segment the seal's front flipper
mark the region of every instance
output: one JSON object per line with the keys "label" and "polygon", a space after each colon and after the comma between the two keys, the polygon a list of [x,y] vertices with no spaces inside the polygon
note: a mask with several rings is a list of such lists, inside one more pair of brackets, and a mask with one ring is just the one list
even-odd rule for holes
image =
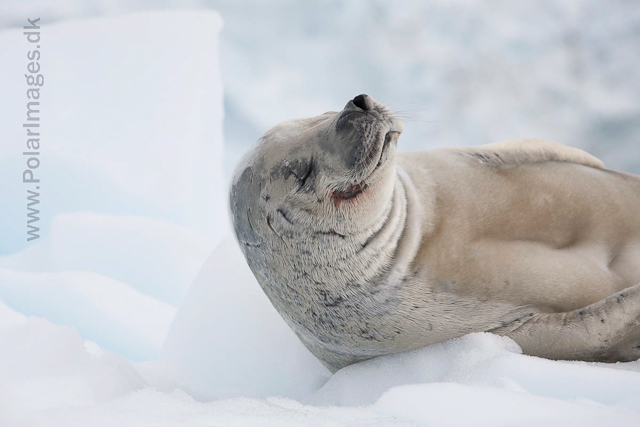
{"label": "seal's front flipper", "polygon": [[494,143],[475,147],[470,147],[461,149],[465,154],[485,163],[495,166],[514,166],[526,164],[540,163],[552,161],[573,163],[601,169],[605,168],[602,161],[588,153],[580,149],[542,140],[532,139],[521,139]]}
{"label": "seal's front flipper", "polygon": [[632,361],[640,358],[640,283],[608,297],[585,308],[565,313],[542,314],[533,312],[500,328],[488,331],[512,338],[521,346],[525,354],[553,359],[580,360],[604,362]]}

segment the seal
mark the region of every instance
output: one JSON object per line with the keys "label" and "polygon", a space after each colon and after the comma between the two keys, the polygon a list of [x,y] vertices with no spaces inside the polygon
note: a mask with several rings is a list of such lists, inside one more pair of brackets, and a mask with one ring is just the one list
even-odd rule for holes
{"label": "seal", "polygon": [[397,141],[404,127],[391,110],[362,94],[348,102],[342,111],[282,123],[267,131],[239,162],[231,185],[230,204],[235,232],[247,262],[274,307],[312,353],[332,371],[372,357],[409,350],[475,332],[490,332],[513,338],[527,354],[548,358],[612,362],[640,358],[640,177],[606,170],[598,159],[580,150],[541,140],[516,140],[482,146],[397,154]]}

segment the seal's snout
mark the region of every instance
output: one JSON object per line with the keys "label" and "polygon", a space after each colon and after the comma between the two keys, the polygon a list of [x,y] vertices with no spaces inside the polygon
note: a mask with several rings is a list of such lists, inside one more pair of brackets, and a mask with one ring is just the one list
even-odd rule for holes
{"label": "seal's snout", "polygon": [[374,109],[374,104],[373,99],[369,96],[365,94],[363,94],[356,96],[352,101],[352,103],[357,107],[365,111],[369,111]]}

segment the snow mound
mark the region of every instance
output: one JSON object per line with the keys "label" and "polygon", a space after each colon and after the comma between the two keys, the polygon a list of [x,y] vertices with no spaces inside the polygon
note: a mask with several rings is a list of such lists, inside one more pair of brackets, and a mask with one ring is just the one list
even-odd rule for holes
{"label": "snow mound", "polygon": [[299,398],[316,390],[327,378],[328,372],[301,343],[275,310],[252,274],[234,238],[227,236],[214,251],[202,269],[177,313],[163,348],[163,359],[172,366],[172,376],[176,383],[200,399],[241,396],[248,397],[264,397],[272,395]]}
{"label": "snow mound", "polygon": [[[139,291],[174,306],[178,306],[202,265],[215,246],[213,242],[183,227],[156,220],[131,216],[113,216],[90,213],[59,214],[53,219],[49,235],[20,253],[0,258],[0,266],[21,271],[47,272],[72,271],[88,271],[107,276],[127,284]],[[221,230],[226,229],[226,223],[218,225]]]}
{"label": "snow mound", "polygon": [[105,348],[116,352],[133,360],[145,360],[157,358],[159,351],[175,314],[175,308],[138,292],[127,285],[112,279],[94,273],[84,272],[34,273],[14,271],[0,267],[0,299],[8,305],[24,314],[44,317],[57,324],[73,327],[85,338],[96,342]]}
{"label": "snow mound", "polygon": [[[640,399],[640,362],[622,363],[614,365],[579,362],[556,361],[523,355],[518,345],[510,339],[487,333],[476,333],[460,338],[403,353],[377,358],[344,368],[336,373],[318,392],[306,399],[308,403],[326,406],[352,406],[373,404],[390,388],[412,384],[423,384],[454,383],[475,386],[489,387],[564,400],[586,400],[605,405],[620,405],[629,398]],[[627,370],[612,369],[612,367],[623,367]]]}
{"label": "snow mound", "polygon": [[223,235],[217,224],[226,223],[226,187],[223,181],[222,94],[218,60],[218,33],[222,25],[219,15],[212,11],[155,12],[54,24],[43,23],[40,66],[44,77],[38,115],[42,137],[38,148],[40,164],[33,173],[39,184],[25,185],[21,179],[26,168],[27,134],[22,124],[26,122],[27,86],[24,75],[27,65],[27,53],[37,49],[22,33],[22,28],[0,33],[0,50],[3,54],[0,70],[3,81],[0,111],[5,122],[14,124],[0,128],[0,140],[16,142],[0,145],[0,199],[4,202],[0,220],[0,254],[12,253],[25,247],[27,190],[40,193],[38,228],[46,236],[51,218],[62,212],[89,211],[111,214],[145,216],[184,226],[208,238]]}
{"label": "snow mound", "polygon": [[0,425],[26,425],[11,421],[26,414],[69,406],[88,405],[104,402],[142,388],[145,384],[143,380],[123,358],[112,353],[102,350],[94,343],[84,342],[76,332],[68,328],[56,326],[45,320],[31,317],[22,324],[0,328],[0,407]]}
{"label": "snow mound", "polygon": [[[336,403],[329,394],[338,393],[339,404],[360,402],[359,406],[317,406],[279,397],[260,399],[242,397],[202,403],[179,389],[169,393],[148,388],[125,361],[88,342],[83,343],[74,332],[31,317],[25,324],[0,330],[0,376],[8,381],[0,383],[0,425],[11,427],[34,425],[41,427],[83,427],[89,425],[124,427],[200,426],[204,425],[301,427],[308,426],[355,426],[404,427],[422,425],[453,426],[554,426],[579,425],[585,427],[640,425],[640,373],[618,369],[639,369],[638,363],[607,365],[547,361],[519,354],[519,348],[510,340],[486,334],[476,334],[426,348],[364,362],[339,371],[314,398]],[[228,365],[228,370],[251,369],[250,365]],[[357,395],[350,402],[349,392]]]}

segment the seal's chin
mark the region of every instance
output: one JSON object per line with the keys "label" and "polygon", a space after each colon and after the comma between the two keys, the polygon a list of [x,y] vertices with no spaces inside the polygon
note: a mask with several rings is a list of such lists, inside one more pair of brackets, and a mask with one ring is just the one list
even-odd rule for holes
{"label": "seal's chin", "polygon": [[343,190],[334,191],[332,195],[332,199],[335,206],[338,207],[343,201],[351,201],[367,190],[373,177],[389,158],[388,153],[391,146],[397,143],[401,130],[395,130],[398,129],[393,127],[388,131],[385,134],[383,145],[376,164],[372,171],[358,183],[349,185],[348,187]]}
{"label": "seal's chin", "polygon": [[379,159],[375,168],[372,174],[380,167],[383,161],[386,157],[386,155],[391,144],[396,143],[401,132],[393,130],[389,130],[385,135],[383,146],[380,155]]}
{"label": "seal's chin", "polygon": [[368,182],[372,176],[376,173],[385,162],[388,158],[388,152],[392,144],[397,144],[398,139],[401,132],[400,130],[396,130],[393,126],[390,130],[385,133],[385,135],[382,148],[381,148],[379,157],[375,167],[373,169],[361,182]]}

